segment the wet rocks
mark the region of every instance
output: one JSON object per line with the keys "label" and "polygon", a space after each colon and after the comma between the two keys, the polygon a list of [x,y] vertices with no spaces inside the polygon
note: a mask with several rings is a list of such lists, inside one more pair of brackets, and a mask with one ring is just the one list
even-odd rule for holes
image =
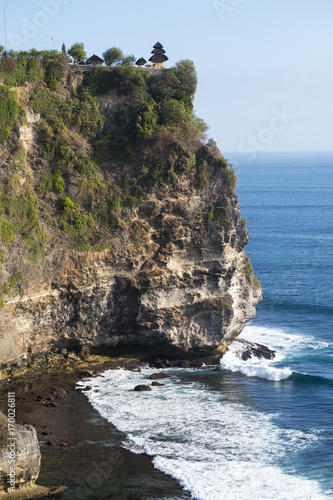
{"label": "wet rocks", "polygon": [[139,385],[134,388],[134,391],[141,392],[147,392],[152,390],[151,387],[141,384],[143,385]]}
{"label": "wet rocks", "polygon": [[264,345],[247,341],[243,339],[237,339],[236,342],[242,344],[242,351],[241,358],[245,361],[253,357],[257,357],[259,359],[264,359],[271,360],[275,358],[276,352]]}
{"label": "wet rocks", "polygon": [[86,371],[82,371],[80,375],[83,377],[92,377],[94,374],[95,373],[91,370],[84,370]]}
{"label": "wet rocks", "polygon": [[218,365],[221,358],[221,354],[211,354],[213,355],[201,356],[197,356],[193,355],[193,357],[188,359],[175,359],[171,360],[167,359],[161,359],[159,358],[150,362],[151,366],[155,368],[170,368],[174,367],[181,368],[201,368],[204,366],[214,366]]}
{"label": "wet rocks", "polygon": [[153,380],[158,380],[163,379],[170,378],[170,375],[169,375],[165,373],[161,372],[162,373],[155,373],[150,375],[150,379]]}
{"label": "wet rocks", "polygon": [[81,388],[81,392],[83,392],[88,391],[92,389],[92,386],[89,385],[83,388]]}

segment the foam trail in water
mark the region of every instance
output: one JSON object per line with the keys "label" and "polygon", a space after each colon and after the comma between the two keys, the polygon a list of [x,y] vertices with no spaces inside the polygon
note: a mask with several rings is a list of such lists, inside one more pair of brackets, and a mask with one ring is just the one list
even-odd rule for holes
{"label": "foam trail in water", "polygon": [[[165,380],[165,387],[152,387],[152,391],[143,393],[132,391],[135,386],[141,384],[150,384],[149,376],[153,370],[145,369],[141,373],[127,372],[123,370],[109,371],[102,377],[93,378],[83,382],[93,387],[86,394],[94,407],[121,431],[127,434],[126,447],[137,453],[144,452],[151,456],[156,467],[175,478],[189,491],[196,500],[250,500],[262,498],[266,500],[322,500],[327,497],[321,492],[317,482],[283,472],[279,466],[287,458],[292,461],[298,451],[309,447],[318,440],[318,436],[293,429],[281,429],[272,422],[272,416],[259,413],[251,407],[237,403],[230,404],[224,392],[209,390],[206,385],[200,382],[200,371],[175,369],[167,370],[173,377]],[[211,371],[211,377],[219,376],[217,372]]]}

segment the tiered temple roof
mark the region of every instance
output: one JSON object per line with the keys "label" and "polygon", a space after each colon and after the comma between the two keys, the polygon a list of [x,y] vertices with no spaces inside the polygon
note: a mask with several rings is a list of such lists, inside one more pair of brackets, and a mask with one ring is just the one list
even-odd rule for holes
{"label": "tiered temple roof", "polygon": [[155,64],[162,64],[168,60],[169,58],[165,55],[165,51],[159,41],[154,46],[152,51],[153,55],[149,60]]}

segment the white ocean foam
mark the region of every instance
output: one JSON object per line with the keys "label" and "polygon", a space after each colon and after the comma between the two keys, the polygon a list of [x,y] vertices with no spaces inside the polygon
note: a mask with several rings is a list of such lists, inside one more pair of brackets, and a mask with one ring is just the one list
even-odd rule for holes
{"label": "white ocean foam", "polygon": [[313,350],[333,347],[333,343],[329,343],[324,341],[319,341],[313,336],[309,336],[303,335],[277,328],[270,328],[259,326],[249,323],[243,330],[239,338],[263,344],[277,351],[277,355],[279,358],[291,353],[296,354],[294,353],[304,349],[313,349]]}
{"label": "white ocean foam", "polygon": [[277,351],[277,355],[281,357],[291,352],[296,353],[294,352],[308,347],[310,343],[317,346],[320,342],[316,342],[314,337],[289,332],[282,329],[257,326],[250,324],[246,325],[239,337],[249,341],[263,344]]}
{"label": "white ocean foam", "polygon": [[311,343],[307,346],[310,348],[314,350],[322,349],[326,349],[331,348],[333,347],[333,343],[323,342],[317,342],[315,343]]}
{"label": "white ocean foam", "polygon": [[295,357],[306,350],[311,350],[326,349],[333,346],[333,343],[318,341],[313,336],[306,336],[286,331],[282,329],[256,326],[250,323],[244,329],[238,339],[266,345],[270,348],[275,350],[277,356],[272,360],[260,359],[253,357],[245,361],[242,358],[242,353],[246,347],[237,339],[230,345],[227,352],[222,358],[220,362],[221,369],[228,370],[234,372],[239,372],[249,377],[257,377],[273,381],[280,381],[289,378],[293,371],[289,366],[281,366],[281,362],[290,356]]}
{"label": "white ocean foam", "polygon": [[234,372],[240,372],[249,377],[257,377],[273,381],[280,381],[289,378],[293,371],[288,367],[279,368],[274,366],[275,360],[258,359],[257,357],[253,357],[245,361],[242,358],[242,353],[246,347],[244,344],[236,340],[229,346],[228,350],[221,359],[220,364],[220,368]]}
{"label": "white ocean foam", "polygon": [[132,388],[141,383],[150,384],[149,376],[153,370],[145,369],[141,374],[122,370],[105,372],[105,377],[92,378],[87,382],[93,389],[85,393],[98,412],[128,436],[124,445],[136,453],[144,452],[153,457],[153,462],[156,467],[175,478],[198,500],[252,500],[258,498],[280,500],[321,500],[327,497],[321,492],[317,482],[283,472],[279,466],[286,456],[290,460],[298,450],[309,446],[318,439],[317,435],[296,430],[279,428],[272,421],[272,416],[262,414],[245,405],[228,402],[222,392],[208,390],[204,384],[182,379],[183,370],[177,369],[168,370],[173,377],[165,380],[165,387],[153,387],[151,392],[135,392]]}
{"label": "white ocean foam", "polygon": [[[253,464],[249,467],[248,462],[241,462],[225,464],[219,471],[215,463],[207,464],[203,470],[201,462],[184,462],[179,465],[179,461],[168,460],[158,457],[153,460],[156,467],[175,478],[179,477],[178,468],[182,467],[186,472],[180,481],[183,487],[192,492],[193,497],[198,500],[253,500],[257,499],[270,500],[321,500],[325,498],[316,484],[301,478],[284,474],[278,467]],[[200,481],[196,480],[200,476]]]}

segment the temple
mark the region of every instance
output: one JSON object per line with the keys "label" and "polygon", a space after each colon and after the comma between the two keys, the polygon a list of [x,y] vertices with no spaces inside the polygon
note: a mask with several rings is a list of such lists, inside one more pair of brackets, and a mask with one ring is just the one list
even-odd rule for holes
{"label": "temple", "polygon": [[94,54],[88,60],[87,58],[86,64],[90,64],[94,66],[99,65],[100,65],[105,61],[98,56]]}
{"label": "temple", "polygon": [[136,64],[136,65],[141,67],[145,65],[147,62],[142,56],[141,58],[137,60],[135,64]]}
{"label": "temple", "polygon": [[168,59],[169,58],[165,55],[165,51],[159,41],[154,46],[152,51],[153,55],[148,61],[153,62],[154,67],[160,67],[162,68],[164,64]]}

